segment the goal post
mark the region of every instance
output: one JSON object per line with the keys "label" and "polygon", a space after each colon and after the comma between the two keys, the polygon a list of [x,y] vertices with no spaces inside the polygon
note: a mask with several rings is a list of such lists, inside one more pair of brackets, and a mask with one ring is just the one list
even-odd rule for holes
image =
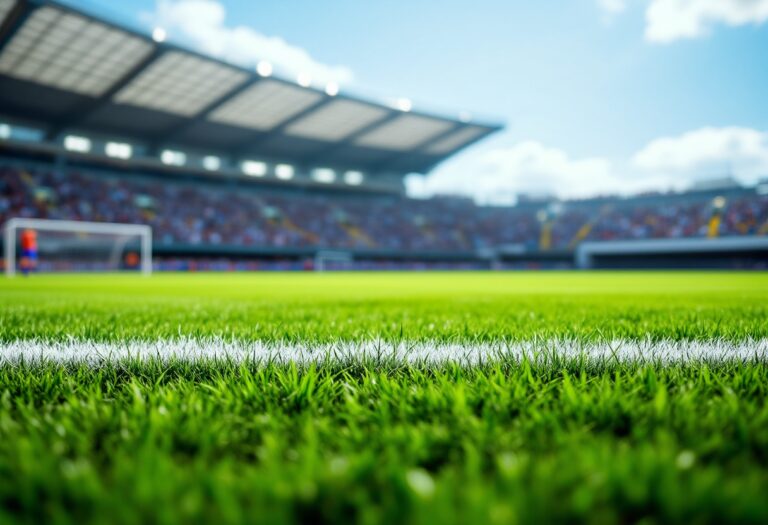
{"label": "goal post", "polygon": [[54,267],[46,257],[60,261],[68,257],[82,257],[85,262],[79,265],[77,261],[60,264],[70,271],[92,270],[101,271],[118,271],[125,266],[123,258],[127,251],[134,254],[136,264],[128,265],[148,276],[152,271],[152,234],[151,227],[147,225],[43,219],[14,218],[7,221],[4,227],[4,252],[5,274],[10,277],[16,274],[20,252],[19,245],[20,231],[31,230],[41,237],[38,243],[41,263]]}

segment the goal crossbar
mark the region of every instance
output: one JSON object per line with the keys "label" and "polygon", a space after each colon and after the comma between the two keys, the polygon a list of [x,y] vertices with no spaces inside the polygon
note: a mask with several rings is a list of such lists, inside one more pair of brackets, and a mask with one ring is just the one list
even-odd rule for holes
{"label": "goal crossbar", "polygon": [[16,248],[17,230],[28,229],[39,231],[100,234],[130,235],[139,237],[141,250],[140,263],[140,269],[143,274],[148,275],[152,273],[152,234],[151,227],[147,225],[61,220],[16,218],[12,218],[5,223],[4,230],[4,248],[5,272],[8,277],[16,274]]}

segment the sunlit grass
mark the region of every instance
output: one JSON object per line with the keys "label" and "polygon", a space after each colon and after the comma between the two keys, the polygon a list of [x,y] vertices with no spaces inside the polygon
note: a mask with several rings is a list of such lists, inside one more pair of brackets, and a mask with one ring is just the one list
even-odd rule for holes
{"label": "sunlit grass", "polygon": [[[319,364],[231,360],[104,360],[98,363],[13,362],[0,366],[0,522],[123,523],[341,523],[532,523],[582,521],[598,523],[765,523],[768,517],[768,364],[760,358],[669,363],[564,358],[550,352],[541,359],[499,359],[484,365],[466,366],[456,363],[408,363],[395,359],[330,360]],[[40,277],[0,282],[0,341],[149,340],[223,336],[234,340],[310,344],[338,341],[492,342],[567,339],[602,342],[609,339],[746,342],[768,337],[768,275],[758,274],[702,273],[522,274],[445,274],[229,275],[156,276],[149,279],[113,277]]]}
{"label": "sunlit grass", "polygon": [[322,341],[386,339],[391,340],[469,341],[526,340],[537,337],[701,339],[719,337],[738,339],[768,337],[768,275],[761,273],[616,273],[523,273],[289,274],[231,274],[157,275],[150,278],[105,276],[35,276],[30,279],[0,280],[0,341],[24,338],[66,339],[72,337],[105,340],[210,335],[219,335],[270,341],[289,340]]}

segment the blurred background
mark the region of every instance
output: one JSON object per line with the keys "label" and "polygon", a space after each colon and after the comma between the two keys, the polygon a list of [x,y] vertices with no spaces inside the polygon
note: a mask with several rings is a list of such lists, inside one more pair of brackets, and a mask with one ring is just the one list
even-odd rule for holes
{"label": "blurred background", "polygon": [[76,1],[0,0],[0,223],[8,224],[3,241],[6,270],[17,268],[24,256],[24,231],[35,231],[36,271],[125,270],[221,270],[556,269],[585,268],[768,268],[768,70],[762,66],[760,49],[768,49],[768,1],[597,0],[551,3],[472,2],[269,2],[197,0]]}

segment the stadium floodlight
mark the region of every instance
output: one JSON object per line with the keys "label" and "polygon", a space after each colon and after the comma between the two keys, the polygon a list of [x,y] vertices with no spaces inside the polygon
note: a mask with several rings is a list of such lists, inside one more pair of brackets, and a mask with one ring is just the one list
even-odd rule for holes
{"label": "stadium floodlight", "polygon": [[352,171],[346,171],[344,175],[344,180],[346,184],[350,185],[354,185],[354,186],[362,184],[364,180],[364,176],[362,172],[358,171],[350,170]]}
{"label": "stadium floodlight", "polygon": [[64,138],[64,148],[70,151],[85,153],[89,152],[91,149],[91,142],[89,138],[78,136],[73,135],[69,135]]}
{"label": "stadium floodlight", "polygon": [[412,107],[412,101],[406,98],[398,98],[395,102],[395,108],[401,111],[406,112],[411,111]]}
{"label": "stadium floodlight", "polygon": [[454,124],[453,122],[434,118],[408,114],[404,114],[395,119],[375,128],[357,139],[355,143],[363,146],[402,151],[410,150],[431,139],[449,130]]}
{"label": "stadium floodlight", "polygon": [[267,167],[266,163],[259,161],[247,160],[242,162],[241,167],[244,174],[251,176],[262,177],[267,174]]}
{"label": "stadium floodlight", "polygon": [[289,180],[293,178],[294,174],[294,167],[290,165],[286,164],[279,164],[275,166],[275,176],[282,180]]}
{"label": "stadium floodlight", "polygon": [[327,184],[332,183],[336,180],[336,174],[334,170],[329,168],[317,168],[313,170],[312,175],[313,180],[318,182]]}
{"label": "stadium floodlight", "polygon": [[325,89],[325,93],[329,96],[333,97],[337,95],[339,92],[339,85],[335,82],[330,82],[326,85]]}
{"label": "stadium floodlight", "polygon": [[306,138],[330,142],[343,139],[363,128],[385,117],[389,112],[383,108],[360,102],[343,99],[338,99],[329,102],[307,115],[290,124],[285,130],[286,134]]}
{"label": "stadium floodlight", "polygon": [[210,156],[205,156],[202,160],[203,167],[207,170],[211,171],[215,171],[221,168],[221,159],[216,156],[208,155]]}
{"label": "stadium floodlight", "polygon": [[7,124],[3,123],[1,124],[0,125],[0,139],[7,139],[11,137],[11,126]]}
{"label": "stadium floodlight", "polygon": [[161,27],[155,27],[152,33],[152,38],[155,42],[160,43],[164,42],[167,38],[167,34],[165,30]]}
{"label": "stadium floodlight", "polygon": [[71,272],[94,271],[139,271],[148,276],[152,271],[152,231],[148,225],[19,218],[14,218],[5,223],[4,254],[6,275],[10,277],[16,274],[18,264],[23,262],[24,255],[17,248],[21,232],[30,230],[36,233],[37,247],[37,255],[36,266],[38,271],[64,271]]}
{"label": "stadium floodlight", "polygon": [[161,153],[161,162],[167,165],[181,166],[186,163],[186,154],[182,152],[173,150],[163,150]]}
{"label": "stadium floodlight", "polygon": [[270,77],[273,72],[273,67],[271,63],[263,60],[258,62],[256,69],[257,73],[262,77]]}
{"label": "stadium floodlight", "polygon": [[306,88],[310,87],[312,80],[311,76],[307,73],[300,73],[297,78],[297,83],[301,86]]}
{"label": "stadium floodlight", "polygon": [[132,156],[133,150],[131,145],[126,143],[112,142],[107,142],[105,146],[105,152],[107,156],[115,158],[124,159],[128,159]]}

